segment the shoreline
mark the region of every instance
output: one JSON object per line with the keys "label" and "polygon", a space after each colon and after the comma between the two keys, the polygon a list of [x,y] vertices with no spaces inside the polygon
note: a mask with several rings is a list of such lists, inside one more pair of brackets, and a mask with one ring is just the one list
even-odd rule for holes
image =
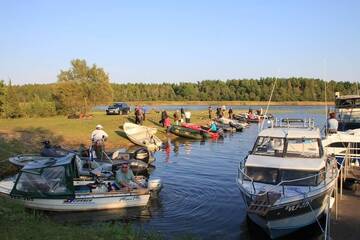
{"label": "shoreline", "polygon": [[[127,103],[130,105],[135,105],[158,106],[162,106],[166,105],[177,106],[185,105],[183,106],[193,105],[197,105],[208,106],[206,105],[217,106],[227,105],[234,106],[259,106],[268,105],[268,101],[129,101],[125,103]],[[324,105],[335,106],[333,101],[329,102],[309,101],[280,101],[278,102],[270,102],[269,106],[326,106]]]}

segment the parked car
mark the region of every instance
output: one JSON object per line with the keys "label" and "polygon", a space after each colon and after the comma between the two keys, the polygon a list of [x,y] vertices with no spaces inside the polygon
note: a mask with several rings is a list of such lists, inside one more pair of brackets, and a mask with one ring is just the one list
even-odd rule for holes
{"label": "parked car", "polygon": [[113,105],[107,107],[106,112],[107,115],[114,114],[120,115],[121,114],[127,114],[129,113],[131,109],[130,108],[126,103],[120,102],[116,102],[112,104]]}

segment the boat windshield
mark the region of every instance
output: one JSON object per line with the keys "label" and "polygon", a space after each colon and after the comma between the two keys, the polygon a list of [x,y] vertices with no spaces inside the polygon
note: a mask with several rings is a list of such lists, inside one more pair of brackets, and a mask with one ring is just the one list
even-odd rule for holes
{"label": "boat windshield", "polygon": [[287,142],[287,147],[286,156],[289,157],[310,158],[319,158],[321,155],[318,139],[288,139]]}
{"label": "boat windshield", "polygon": [[272,156],[281,157],[286,157],[309,158],[319,158],[321,155],[321,151],[318,139],[304,139],[306,138],[288,139],[281,138],[265,137],[259,137],[254,147],[253,154],[258,155]]}
{"label": "boat windshield", "polygon": [[283,156],[284,144],[284,140],[283,138],[263,137],[259,137],[255,145],[254,152],[254,154],[258,155],[277,156]]}
{"label": "boat windshield", "polygon": [[68,188],[66,179],[65,168],[64,166],[55,166],[57,167],[44,168],[37,171],[33,171],[29,172],[23,171],[17,180],[15,188],[16,192],[26,195],[42,196],[47,195],[58,195],[71,194],[71,192]]}

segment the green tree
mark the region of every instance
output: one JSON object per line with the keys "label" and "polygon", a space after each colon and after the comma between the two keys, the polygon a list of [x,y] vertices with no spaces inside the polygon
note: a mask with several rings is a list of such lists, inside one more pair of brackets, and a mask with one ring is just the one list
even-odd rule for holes
{"label": "green tree", "polygon": [[3,108],[3,114],[5,118],[16,118],[21,117],[21,112],[19,102],[17,98],[17,96],[13,87],[11,83],[11,81],[9,81],[9,83],[6,89],[4,97]]}
{"label": "green tree", "polygon": [[0,116],[3,116],[4,110],[4,103],[5,99],[6,87],[3,80],[0,80]]}
{"label": "green tree", "polygon": [[100,104],[106,104],[112,101],[113,97],[113,90],[110,84],[109,77],[102,68],[98,68],[95,64],[90,67],[87,64],[85,60],[76,59],[71,61],[71,69],[64,71],[62,69],[58,77],[58,82],[53,95],[56,105],[56,107],[59,113],[69,114],[80,113],[86,113],[93,107]]}

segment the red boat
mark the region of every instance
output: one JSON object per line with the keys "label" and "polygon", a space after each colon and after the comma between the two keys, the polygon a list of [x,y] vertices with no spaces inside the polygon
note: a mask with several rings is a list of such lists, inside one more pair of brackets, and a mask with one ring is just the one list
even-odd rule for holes
{"label": "red boat", "polygon": [[189,123],[182,123],[181,126],[187,128],[197,131],[199,131],[201,133],[206,133],[206,135],[208,135],[212,138],[217,138],[221,135],[217,132],[212,132],[208,130],[203,129],[200,125],[193,124]]}

